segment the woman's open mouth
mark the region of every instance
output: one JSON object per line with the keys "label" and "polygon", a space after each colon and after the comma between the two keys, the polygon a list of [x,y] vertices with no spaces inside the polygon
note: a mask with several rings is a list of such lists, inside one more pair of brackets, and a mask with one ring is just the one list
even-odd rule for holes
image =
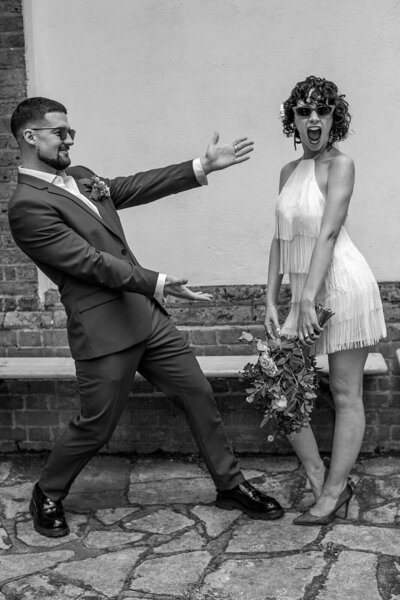
{"label": "woman's open mouth", "polygon": [[309,127],[307,130],[308,139],[311,144],[318,144],[320,140],[322,132],[320,127]]}

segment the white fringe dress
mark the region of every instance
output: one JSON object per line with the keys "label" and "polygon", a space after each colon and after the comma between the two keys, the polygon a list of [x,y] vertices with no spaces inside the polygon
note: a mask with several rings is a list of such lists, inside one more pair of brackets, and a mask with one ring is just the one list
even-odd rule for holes
{"label": "white fringe dress", "polygon": [[[316,354],[329,354],[334,352],[373,345],[386,335],[386,331],[381,300],[377,283],[365,259],[352,242],[343,225],[334,247],[332,262],[317,299],[317,303],[321,303],[332,310],[335,314],[328,322],[315,345]],[[302,159],[288,179],[279,196],[276,209],[276,227],[275,236],[280,241],[280,273],[289,275],[292,296],[290,312],[281,330],[281,334],[290,337],[296,336],[299,313],[299,305],[309,269],[312,255],[319,232],[324,209],[325,201],[316,181],[314,159]]]}

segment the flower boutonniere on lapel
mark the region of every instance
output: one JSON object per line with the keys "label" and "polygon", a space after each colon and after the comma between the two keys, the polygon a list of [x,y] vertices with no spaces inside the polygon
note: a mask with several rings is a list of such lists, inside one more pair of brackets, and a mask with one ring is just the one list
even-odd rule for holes
{"label": "flower boutonniere on lapel", "polygon": [[110,189],[105,182],[95,175],[94,175],[89,179],[80,179],[79,182],[85,186],[88,191],[90,191],[90,199],[96,201],[100,201],[107,198],[110,198]]}

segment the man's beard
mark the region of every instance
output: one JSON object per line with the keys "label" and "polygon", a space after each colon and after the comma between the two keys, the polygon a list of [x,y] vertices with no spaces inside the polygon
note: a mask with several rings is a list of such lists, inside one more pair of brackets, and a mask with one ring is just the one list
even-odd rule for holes
{"label": "man's beard", "polygon": [[49,157],[44,154],[43,155],[39,149],[38,157],[42,162],[58,171],[62,171],[70,165],[71,161],[69,156],[64,156],[58,155],[57,159]]}

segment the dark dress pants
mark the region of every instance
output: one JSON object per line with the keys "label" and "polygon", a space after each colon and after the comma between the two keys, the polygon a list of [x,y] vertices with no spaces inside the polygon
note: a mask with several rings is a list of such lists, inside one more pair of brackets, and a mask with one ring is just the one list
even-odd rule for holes
{"label": "dark dress pants", "polygon": [[39,481],[43,493],[54,500],[62,500],[67,495],[71,485],[84,466],[111,437],[120,417],[132,386],[136,371],[140,372],[146,379],[164,393],[183,410],[206,465],[217,488],[222,490],[233,488],[244,479],[225,435],[219,411],[210,385],[200,368],[196,359],[182,335],[153,301],[149,301],[152,318],[152,332],[144,342],[117,353],[90,360],[76,361],[76,371],[81,403],[81,412],[72,420],[53,448]]}

